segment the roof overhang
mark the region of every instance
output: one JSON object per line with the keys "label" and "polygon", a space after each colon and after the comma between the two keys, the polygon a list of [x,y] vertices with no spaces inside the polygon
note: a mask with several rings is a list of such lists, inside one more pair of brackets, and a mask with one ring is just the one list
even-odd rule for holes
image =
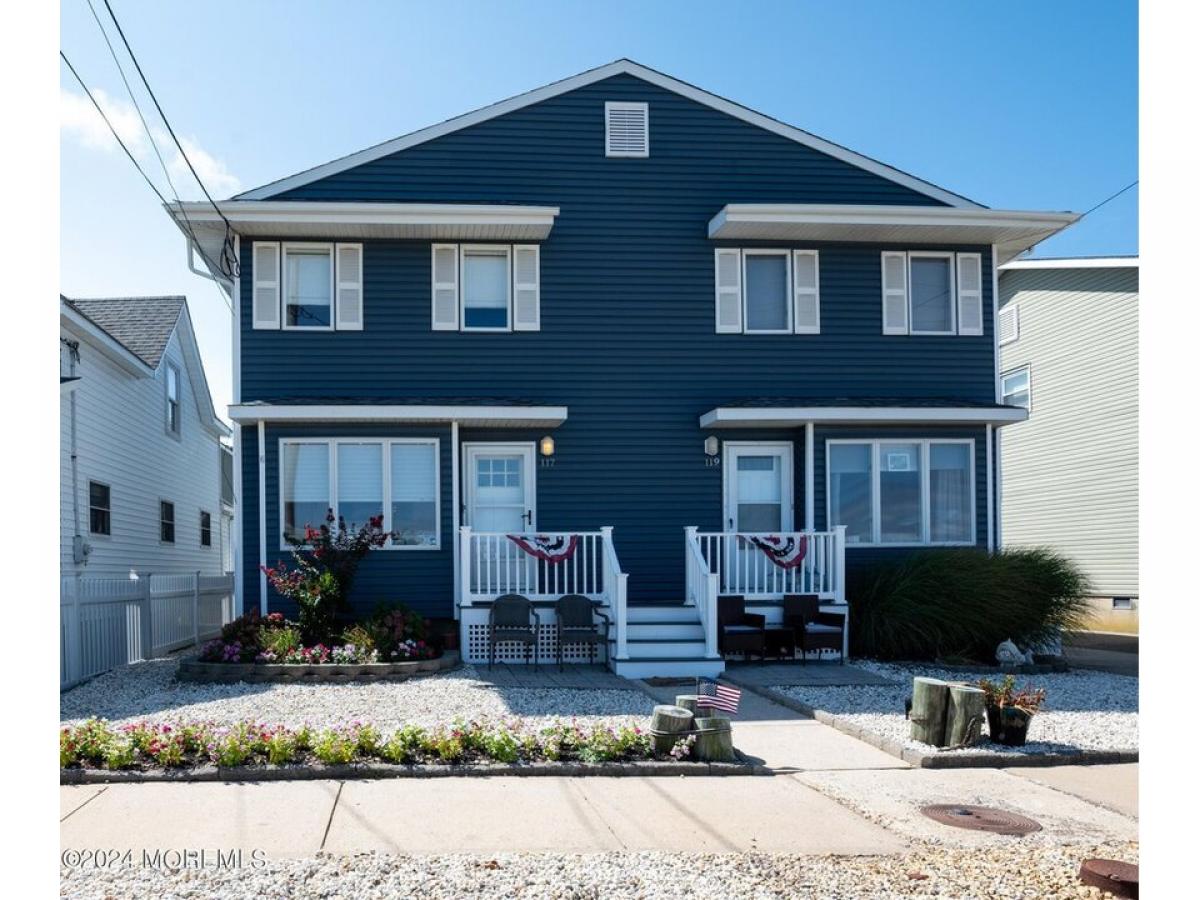
{"label": "roof overhang", "polygon": [[853,407],[797,407],[717,407],[703,414],[699,419],[701,428],[722,428],[798,427],[809,423],[826,425],[845,424],[950,424],[1003,425],[1023,421],[1028,418],[1028,411],[1013,407]]}
{"label": "roof overhang", "polygon": [[998,261],[1005,262],[1074,223],[1080,216],[1067,212],[1034,212],[940,207],[792,204],[728,204],[710,220],[708,234],[710,239],[857,242],[903,245],[946,244],[996,245]]}
{"label": "roof overhang", "polygon": [[413,424],[456,423],[466,426],[525,428],[550,428],[560,426],[567,418],[568,411],[566,406],[458,404],[435,405],[431,404],[333,404],[327,405],[305,404],[273,404],[256,402],[230,405],[229,417],[238,424],[257,422],[379,422]]}
{"label": "roof overhang", "polygon": [[150,366],[77,309],[60,299],[60,324],[76,335],[86,339],[103,354],[131,374],[146,377],[152,376],[156,370]]}
{"label": "roof overhang", "polygon": [[1017,259],[1007,262],[999,268],[1004,271],[1017,270],[1080,269],[1103,268],[1139,268],[1139,256],[1119,256],[1113,257],[1047,258],[1043,259]]}

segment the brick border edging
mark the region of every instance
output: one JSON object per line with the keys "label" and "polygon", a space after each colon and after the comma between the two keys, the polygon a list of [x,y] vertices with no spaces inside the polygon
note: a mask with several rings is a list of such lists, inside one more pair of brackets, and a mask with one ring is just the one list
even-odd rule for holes
{"label": "brick border edging", "polygon": [[731,678],[726,672],[723,677],[749,691],[820,722],[919,768],[974,768],[1047,767],[1066,765],[1091,765],[1139,762],[1139,751],[1118,750],[1114,751],[1084,750],[1077,753],[1027,754],[998,751],[986,751],[975,753],[944,753],[921,751],[906,747],[903,743],[868,730],[847,720],[768,688]]}
{"label": "brick border edging", "polygon": [[404,778],[519,776],[617,776],[621,777],[696,776],[753,776],[774,774],[767,767],[751,763],[744,758],[742,762],[683,762],[650,760],[633,762],[592,763],[574,762],[550,762],[526,764],[474,763],[464,765],[367,763],[342,765],[248,766],[233,767],[203,766],[189,769],[115,770],[91,769],[60,769],[60,785],[166,782],[251,782],[305,780],[346,780]]}
{"label": "brick border edging", "polygon": [[432,659],[392,663],[338,664],[285,664],[204,662],[193,659],[181,659],[175,675],[178,681],[201,683],[291,683],[295,682],[316,683],[342,683],[354,681],[403,680],[417,676],[443,672],[457,667],[461,663],[458,651],[446,651],[442,656]]}

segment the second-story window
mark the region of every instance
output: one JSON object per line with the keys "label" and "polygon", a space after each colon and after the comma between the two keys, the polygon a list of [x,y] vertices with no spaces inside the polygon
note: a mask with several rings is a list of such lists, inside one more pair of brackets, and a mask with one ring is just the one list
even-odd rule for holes
{"label": "second-story window", "polygon": [[167,543],[175,543],[175,512],[174,503],[167,501],[160,501],[160,541]]}
{"label": "second-story window", "polygon": [[791,329],[790,305],[788,301],[789,269],[787,252],[746,250],[744,256],[745,290],[745,332],[750,333],[789,333]]}
{"label": "second-story window", "polygon": [[812,250],[718,248],[715,259],[716,305],[716,333],[769,334],[820,334],[819,261],[818,251]]}
{"label": "second-story window", "polygon": [[943,251],[885,251],[881,253],[882,289],[882,333],[888,335],[983,335],[983,263],[981,254]]}
{"label": "second-story window", "polygon": [[169,362],[166,366],[166,419],[165,423],[168,433],[178,436],[181,430],[180,413],[180,374],[178,368]]}
{"label": "second-story window", "polygon": [[434,331],[493,332],[539,331],[541,326],[540,305],[540,249],[538,245],[476,244],[433,244],[431,274],[431,326]]}
{"label": "second-story window", "polygon": [[310,244],[302,245],[285,244],[283,248],[284,263],[283,268],[284,323],[285,329],[331,329],[333,320],[333,245]]}
{"label": "second-story window", "polygon": [[509,330],[510,289],[509,248],[505,246],[463,246],[462,251],[462,304],[463,330]]}
{"label": "second-story window", "polygon": [[1030,369],[1028,365],[1001,376],[1001,402],[1005,405],[1022,407],[1029,411],[1031,407]]}

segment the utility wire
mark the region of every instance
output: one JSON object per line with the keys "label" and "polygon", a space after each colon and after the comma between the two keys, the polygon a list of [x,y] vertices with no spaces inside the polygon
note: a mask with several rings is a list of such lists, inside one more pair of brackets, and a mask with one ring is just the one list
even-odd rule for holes
{"label": "utility wire", "polygon": [[164,112],[141,67],[108,0],[104,0],[104,4],[131,59],[171,138],[205,196],[225,225],[226,229],[222,250],[220,271],[231,280],[240,275],[240,267],[234,249],[232,225],[214,200],[199,176]]}
{"label": "utility wire", "polygon": [[1112,194],[1080,215],[1080,220],[1107,204],[1139,184],[1139,180],[1135,179],[1134,181]]}

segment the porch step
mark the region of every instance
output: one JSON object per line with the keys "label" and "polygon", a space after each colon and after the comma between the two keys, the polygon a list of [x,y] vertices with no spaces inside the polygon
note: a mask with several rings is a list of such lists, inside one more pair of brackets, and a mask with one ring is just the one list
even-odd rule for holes
{"label": "porch step", "polygon": [[627,638],[627,650],[631,658],[639,659],[656,658],[703,658],[705,650],[705,643],[703,639],[681,638],[667,638],[656,636],[645,638]]}
{"label": "porch step", "polygon": [[626,678],[681,677],[716,677],[725,670],[725,661],[718,659],[714,660],[701,657],[684,658],[680,657],[649,657],[623,660],[613,660],[611,667],[616,674]]}
{"label": "porch step", "polygon": [[652,621],[628,621],[628,639],[632,641],[655,639],[683,639],[703,642],[704,636],[703,628],[698,621],[660,620]]}
{"label": "porch step", "polygon": [[682,604],[664,604],[662,605],[628,605],[627,610],[627,623],[631,624],[647,622],[682,622],[691,623],[700,621],[698,612],[694,606],[686,606]]}

